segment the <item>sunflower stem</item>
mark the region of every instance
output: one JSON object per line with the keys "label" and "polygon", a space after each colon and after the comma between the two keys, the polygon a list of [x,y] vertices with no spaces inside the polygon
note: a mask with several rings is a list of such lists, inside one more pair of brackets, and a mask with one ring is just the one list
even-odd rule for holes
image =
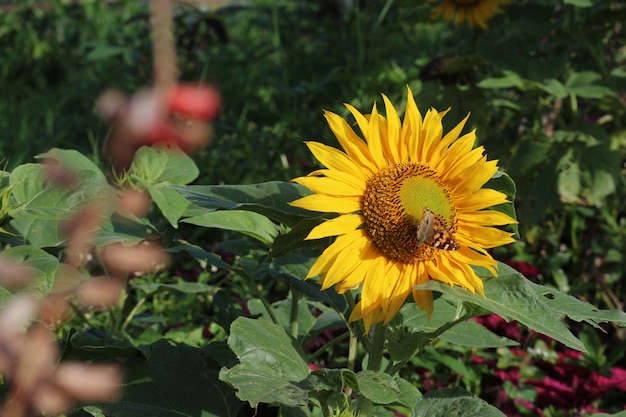
{"label": "sunflower stem", "polygon": [[[373,326],[371,345],[367,366],[367,370],[378,372],[380,371],[382,362],[385,341],[386,339],[386,326],[381,323],[378,323]],[[369,398],[361,397],[358,403],[358,415],[361,417],[369,416],[372,408],[373,403]]]}
{"label": "sunflower stem", "polygon": [[385,342],[386,330],[386,326],[378,322],[374,327],[372,337],[371,346],[369,354],[367,369],[376,372],[380,371],[383,355],[384,346]]}
{"label": "sunflower stem", "polygon": [[291,336],[296,340],[298,336],[298,318],[299,302],[301,295],[299,291],[292,287],[291,291],[292,299],[290,313],[290,330]]}

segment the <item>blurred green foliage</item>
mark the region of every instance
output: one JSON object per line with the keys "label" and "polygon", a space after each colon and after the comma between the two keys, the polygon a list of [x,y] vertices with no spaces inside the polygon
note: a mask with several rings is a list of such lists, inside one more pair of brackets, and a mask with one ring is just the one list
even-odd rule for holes
{"label": "blurred green foliage", "polygon": [[[342,103],[347,101],[366,113],[383,92],[401,109],[408,84],[421,108],[452,109],[443,121],[451,127],[471,111],[468,129],[476,128],[480,144],[517,183],[516,201],[521,237],[519,243],[497,250],[498,258],[524,262],[538,268],[533,280],[582,298],[599,307],[623,309],[626,242],[625,178],[626,146],[626,6],[610,0],[584,1],[520,0],[512,3],[491,21],[486,32],[431,19],[432,4],[410,0],[338,1],[256,0],[205,11],[182,5],[176,8],[176,35],[182,80],[213,82],[222,92],[224,106],[212,146],[194,157],[201,171],[196,184],[248,184],[294,178],[317,168],[301,142],[311,139],[336,144],[322,116],[323,109],[347,115]],[[93,102],[106,87],[131,93],[151,83],[151,53],[147,4],[130,0],[111,2],[102,0],[73,2],[28,0],[0,12],[0,130],[0,156],[10,172],[51,147],[77,149],[102,168],[99,151],[109,128],[94,115]],[[178,292],[150,291],[138,286],[138,299],[146,299],[155,313],[130,326],[138,341],[153,342],[169,324],[188,320],[195,331],[205,310],[187,299],[188,314],[181,316]],[[264,251],[237,239],[223,241],[210,249],[183,245],[176,250],[191,255],[175,266],[184,269],[199,259],[214,261],[214,250],[228,250],[240,256],[237,266],[252,276],[257,272],[245,259],[264,257]],[[181,225],[174,237],[213,246],[214,235]],[[217,314],[227,329],[236,306],[216,303]],[[235,278],[232,284],[244,298],[256,289]],[[466,386],[478,394],[480,378],[466,372]],[[169,278],[175,286],[182,280],[169,277],[143,277],[147,285]],[[625,365],[623,356],[606,347],[613,364]],[[209,280],[215,271],[203,270],[201,280]],[[425,357],[431,361],[450,365],[449,359]],[[3,202],[1,226],[6,226],[7,213]],[[2,187],[6,196],[8,184],[3,174]],[[279,283],[270,289],[285,291]],[[167,219],[176,222],[180,212]]]}

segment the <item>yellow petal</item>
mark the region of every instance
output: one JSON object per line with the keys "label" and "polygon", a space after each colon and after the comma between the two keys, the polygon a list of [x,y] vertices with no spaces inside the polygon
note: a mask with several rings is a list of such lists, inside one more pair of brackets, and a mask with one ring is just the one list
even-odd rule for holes
{"label": "yellow petal", "polygon": [[375,165],[374,165],[366,143],[357,135],[346,121],[339,115],[326,111],[324,115],[332,131],[342,147],[350,157],[354,161],[359,163],[371,173],[375,172]]}
{"label": "yellow petal", "polygon": [[460,221],[464,221],[474,225],[485,226],[503,225],[512,224],[517,224],[517,221],[516,221],[504,213],[493,210],[482,210],[484,211],[464,212],[459,212],[457,217]]}
{"label": "yellow petal", "polygon": [[335,196],[350,196],[357,197],[363,194],[363,189],[359,187],[356,187],[351,184],[331,178],[325,177],[315,177],[310,176],[306,177],[302,177],[291,180],[304,186],[316,193],[322,193]]}
{"label": "yellow petal", "polygon": [[313,228],[305,239],[306,240],[320,239],[326,237],[342,235],[355,230],[363,223],[363,219],[361,215],[353,214],[347,214],[328,220]]}
{"label": "yellow petal", "polygon": [[382,94],[385,105],[385,110],[387,121],[386,141],[383,143],[385,147],[387,155],[392,163],[399,163],[406,160],[407,155],[402,154],[403,147],[399,146],[401,125],[400,119],[396,110],[386,95]]}
{"label": "yellow petal", "polygon": [[475,211],[479,210],[507,202],[507,195],[497,190],[486,188],[482,188],[472,193],[462,194],[456,198],[454,202],[459,211]]}
{"label": "yellow petal", "polygon": [[331,170],[336,170],[344,172],[348,172],[365,180],[367,176],[358,164],[353,161],[344,153],[332,147],[316,142],[305,142],[308,147],[318,161]]}
{"label": "yellow petal", "polygon": [[306,209],[312,211],[338,213],[342,214],[353,213],[360,210],[360,202],[358,198],[338,197],[330,196],[319,194],[313,194],[288,203],[292,206]]}

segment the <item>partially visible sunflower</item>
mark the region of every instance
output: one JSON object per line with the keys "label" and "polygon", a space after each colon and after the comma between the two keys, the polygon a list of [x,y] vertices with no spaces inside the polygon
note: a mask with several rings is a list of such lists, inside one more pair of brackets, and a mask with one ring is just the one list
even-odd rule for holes
{"label": "partially visible sunflower", "polygon": [[445,21],[449,23],[454,19],[456,24],[460,24],[463,20],[467,20],[470,26],[474,28],[478,26],[486,30],[488,21],[492,18],[494,14],[502,12],[501,6],[510,3],[510,0],[428,0],[431,2],[438,2],[439,4],[435,10],[434,17],[442,16]]}
{"label": "partially visible sunflower", "polygon": [[506,194],[482,186],[497,172],[497,161],[487,161],[483,147],[474,147],[475,131],[460,136],[469,115],[443,137],[442,119],[445,113],[430,109],[423,119],[409,90],[403,123],[387,97],[383,95],[386,118],[379,114],[375,104],[370,115],[364,115],[350,105],[345,105],[355,118],[364,140],[355,133],[349,123],[338,115],[330,112],[324,113],[329,125],[345,152],[317,142],[306,142],[313,155],[327,168],[293,180],[316,193],[291,202],[294,206],[318,212],[339,213],[338,217],[326,221],[312,229],[306,239],[316,239],[338,236],[315,262],[306,278],[319,276],[323,290],[332,286],[340,293],[362,286],[360,299],[351,314],[350,321],[362,319],[367,330],[377,322],[390,322],[410,294],[430,318],[433,308],[432,292],[412,288],[433,279],[483,294],[483,283],[471,266],[482,266],[497,275],[497,263],[485,249],[513,242],[512,234],[493,227],[515,223],[511,217],[487,208],[507,202]]}

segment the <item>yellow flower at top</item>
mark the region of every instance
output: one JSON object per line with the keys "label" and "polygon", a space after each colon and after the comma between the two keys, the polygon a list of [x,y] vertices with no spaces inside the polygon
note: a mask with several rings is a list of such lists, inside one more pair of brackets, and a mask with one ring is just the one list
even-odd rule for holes
{"label": "yellow flower at top", "polygon": [[430,109],[422,116],[409,89],[403,122],[387,97],[383,95],[386,117],[379,114],[375,104],[370,115],[363,115],[350,104],[345,105],[355,118],[363,139],[357,135],[349,123],[337,114],[326,112],[325,118],[344,151],[316,142],[307,142],[310,151],[326,168],[293,180],[315,192],[290,203],[294,206],[314,211],[340,214],[312,229],[306,240],[338,236],[314,263],[306,278],[320,276],[322,290],[334,286],[339,294],[361,287],[360,298],[350,316],[350,321],[362,319],[367,330],[377,322],[389,323],[409,296],[430,316],[433,309],[432,292],[412,288],[431,279],[483,294],[483,283],[471,266],[483,266],[497,275],[497,264],[486,249],[514,242],[513,235],[494,226],[516,223],[511,217],[488,208],[507,202],[506,194],[482,186],[497,172],[497,161],[488,161],[481,146],[474,148],[475,130],[460,136],[469,115],[447,134],[443,135],[442,119],[446,113]]}
{"label": "yellow flower at top", "polygon": [[431,2],[438,2],[439,4],[435,10],[434,17],[442,17],[448,23],[453,21],[458,25],[466,19],[471,27],[480,27],[486,30],[488,21],[492,18],[494,14],[502,12],[501,5],[509,4],[511,0],[428,0]]}

